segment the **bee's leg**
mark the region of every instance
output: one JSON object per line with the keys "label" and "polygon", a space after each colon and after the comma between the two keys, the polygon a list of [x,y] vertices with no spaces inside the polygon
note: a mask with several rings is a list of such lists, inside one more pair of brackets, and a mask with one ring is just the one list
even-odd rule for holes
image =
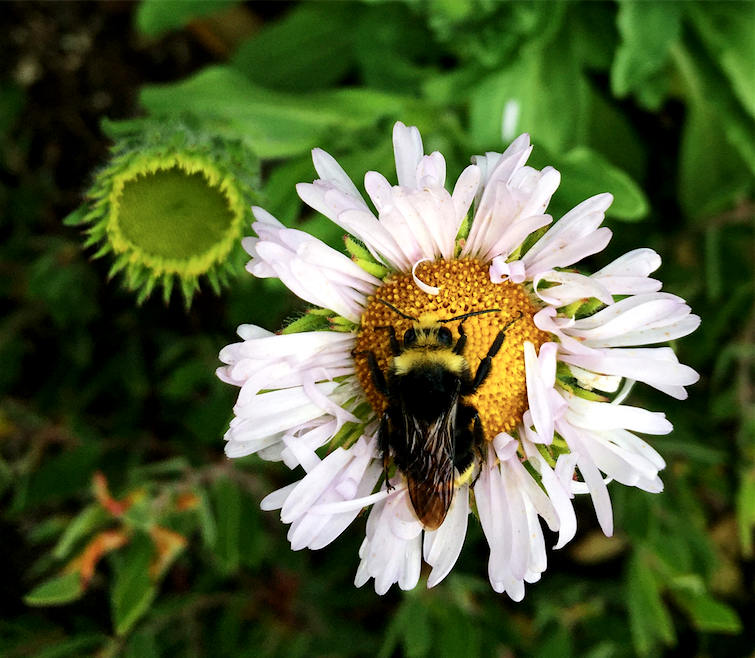
{"label": "bee's leg", "polygon": [[387,397],[388,393],[388,389],[384,373],[380,369],[376,355],[371,351],[366,351],[365,353],[367,357],[367,362],[370,372],[372,381],[377,391]]}
{"label": "bee's leg", "polygon": [[482,447],[485,441],[484,432],[481,419],[480,419],[479,415],[475,418],[473,432],[475,436],[474,448],[473,448],[479,467],[477,472],[474,478],[470,484],[470,487],[473,488],[480,476],[482,471],[482,465],[484,461],[484,457],[482,453]]}
{"label": "bee's leg", "polygon": [[472,405],[459,405],[457,412],[457,421],[454,445],[454,465],[459,473],[456,483],[457,487],[470,479],[473,472],[474,458],[478,450],[478,446],[484,441],[484,437],[481,420],[477,411]]}
{"label": "bee's leg", "polygon": [[400,355],[402,351],[401,344],[396,336],[395,329],[392,325],[387,325],[383,326],[378,326],[373,329],[378,330],[384,330],[388,331],[389,335],[390,345],[392,354],[394,357]]}
{"label": "bee's leg", "polygon": [[391,427],[388,409],[381,418],[378,433],[378,449],[383,461],[383,473],[387,491],[390,491],[395,487],[390,483],[388,471],[390,462],[390,435]]}
{"label": "bee's leg", "polygon": [[461,354],[464,348],[467,341],[467,336],[464,330],[463,325],[463,319],[459,325],[458,330],[459,334],[459,338],[454,347],[452,351],[456,354]]}
{"label": "bee's leg", "polygon": [[464,396],[472,394],[483,384],[491,369],[492,364],[492,360],[496,355],[500,349],[505,339],[505,333],[502,329],[497,335],[486,356],[480,361],[473,380],[466,382],[466,386],[463,386],[461,393]]}
{"label": "bee's leg", "polygon": [[481,360],[476,372],[473,380],[462,387],[461,394],[465,396],[472,394],[483,384],[491,369],[492,364],[492,360],[497,354],[503,344],[505,337],[505,332],[511,325],[522,317],[523,313],[520,311],[518,316],[505,325],[498,333],[486,356]]}
{"label": "bee's leg", "polygon": [[[458,469],[459,475],[455,484],[459,486],[470,480],[474,472],[475,458],[478,465],[483,463],[482,447],[485,443],[485,439],[482,421],[476,409],[470,405],[460,405],[457,412],[457,430],[455,442],[456,453],[453,465]],[[477,471],[470,483],[470,487],[474,487],[481,473],[481,467]]]}

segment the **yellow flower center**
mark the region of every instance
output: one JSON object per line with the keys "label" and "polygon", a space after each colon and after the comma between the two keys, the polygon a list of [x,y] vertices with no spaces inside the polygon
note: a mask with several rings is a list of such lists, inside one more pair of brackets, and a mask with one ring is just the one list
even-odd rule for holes
{"label": "yellow flower center", "polygon": [[[473,377],[481,360],[486,356],[498,333],[510,322],[516,319],[506,330],[504,343],[492,363],[492,369],[478,391],[464,400],[478,409],[487,440],[492,440],[499,432],[512,432],[528,407],[526,390],[523,341],[531,341],[537,349],[548,339],[548,335],[537,328],[532,319],[536,310],[523,286],[509,282],[495,284],[490,281],[487,265],[475,260],[437,261],[420,263],[415,274],[423,282],[440,289],[439,295],[428,295],[418,288],[410,274],[392,276],[372,297],[362,317],[356,344],[356,353],[371,351],[375,353],[380,369],[387,374],[392,362],[388,332],[377,327],[393,326],[399,340],[414,323],[375,299],[385,300],[407,315],[416,318],[425,313],[437,314],[439,320],[487,309],[501,309],[497,312],[473,316],[463,320],[467,341],[463,353]],[[374,387],[366,357],[356,356],[357,376],[369,402],[378,415],[382,415],[389,401]],[[459,336],[459,320],[444,325],[453,332],[454,345]]]}

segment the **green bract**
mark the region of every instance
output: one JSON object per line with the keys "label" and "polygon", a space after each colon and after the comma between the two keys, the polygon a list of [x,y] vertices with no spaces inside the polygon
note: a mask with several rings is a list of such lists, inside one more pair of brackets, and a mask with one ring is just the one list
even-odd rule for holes
{"label": "green bract", "polygon": [[188,306],[203,274],[217,293],[231,275],[240,270],[243,258],[240,242],[243,227],[250,218],[250,206],[255,200],[259,174],[259,160],[241,142],[206,133],[194,126],[191,119],[173,120],[150,119],[116,124],[106,122],[105,129],[115,141],[110,163],[96,175],[83,206],[67,218],[66,223],[88,225],[85,246],[100,245],[95,258],[112,253],[115,259],[110,270],[110,276],[123,271],[125,286],[136,293],[138,302],[144,301],[158,284],[162,285],[164,300],[168,302],[174,284],[179,284]]}

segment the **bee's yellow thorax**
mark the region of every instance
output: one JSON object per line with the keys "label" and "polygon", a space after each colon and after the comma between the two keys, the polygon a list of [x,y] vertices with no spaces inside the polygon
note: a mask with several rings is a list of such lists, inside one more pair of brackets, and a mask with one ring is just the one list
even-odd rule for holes
{"label": "bee's yellow thorax", "polygon": [[395,374],[399,375],[404,374],[412,370],[428,366],[439,366],[460,376],[467,364],[463,356],[456,354],[449,348],[438,349],[434,349],[428,346],[418,346],[408,350],[393,359],[393,365]]}

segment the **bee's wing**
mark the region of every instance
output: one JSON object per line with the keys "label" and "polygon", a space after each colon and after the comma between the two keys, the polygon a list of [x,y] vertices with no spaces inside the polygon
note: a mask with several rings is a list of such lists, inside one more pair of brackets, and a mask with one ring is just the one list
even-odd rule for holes
{"label": "bee's wing", "polygon": [[415,422],[410,424],[409,430],[418,449],[413,452],[416,458],[406,472],[409,495],[418,518],[428,530],[436,530],[442,523],[450,507],[454,493],[453,437],[454,433],[455,404],[448,412],[429,427]]}

